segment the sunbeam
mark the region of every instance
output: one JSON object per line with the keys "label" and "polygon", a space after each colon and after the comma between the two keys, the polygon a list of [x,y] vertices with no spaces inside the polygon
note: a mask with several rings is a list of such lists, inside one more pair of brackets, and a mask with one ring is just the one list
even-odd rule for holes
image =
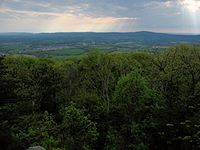
{"label": "sunbeam", "polygon": [[179,4],[181,5],[184,17],[184,18],[186,17],[190,17],[191,26],[193,29],[194,30],[197,32],[199,32],[200,30],[200,21],[198,19],[200,16],[200,1],[198,0],[179,0]]}

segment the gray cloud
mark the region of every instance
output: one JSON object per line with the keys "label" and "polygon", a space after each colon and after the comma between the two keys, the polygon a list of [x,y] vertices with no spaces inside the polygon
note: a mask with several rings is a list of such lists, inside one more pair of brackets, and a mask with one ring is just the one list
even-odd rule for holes
{"label": "gray cloud", "polygon": [[[53,19],[60,17],[65,14],[69,14],[77,18],[83,17],[88,18],[95,20],[95,18],[101,18],[103,23],[103,18],[107,19],[116,18],[121,18],[121,20],[116,19],[119,25],[117,27],[116,23],[105,24],[106,31],[108,29],[111,31],[131,31],[140,30],[167,31],[178,32],[181,30],[187,32],[187,30],[192,30],[196,31],[200,26],[200,22],[194,18],[200,17],[199,9],[197,12],[188,11],[189,7],[183,7],[184,4],[180,3],[180,0],[119,0],[0,0],[0,17],[1,23],[0,28],[1,32],[10,30],[5,25],[8,21],[12,23],[12,19],[18,20],[23,19],[23,23],[24,21],[32,19],[33,23],[43,19],[42,23],[48,23],[48,20]],[[181,0],[182,2],[185,1],[188,6],[188,0]],[[200,3],[200,1],[196,0],[196,2],[196,3]],[[99,31],[104,31],[105,29],[103,28]],[[192,3],[190,7],[194,7]],[[34,31],[37,30],[34,26]],[[31,33],[31,26],[29,29]],[[189,0],[194,2],[195,0]],[[44,24],[40,25],[44,27]],[[76,31],[79,31],[78,27]],[[113,26],[111,25],[116,24]],[[55,29],[56,32],[56,26]]]}

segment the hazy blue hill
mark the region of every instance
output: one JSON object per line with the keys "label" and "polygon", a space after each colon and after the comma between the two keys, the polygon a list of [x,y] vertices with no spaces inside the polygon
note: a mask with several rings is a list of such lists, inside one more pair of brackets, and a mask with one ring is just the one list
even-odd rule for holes
{"label": "hazy blue hill", "polygon": [[182,43],[199,44],[200,40],[200,35],[186,35],[170,34],[149,32],[145,31],[139,32],[131,32],[127,33],[113,32],[106,33],[86,32],[79,32],[57,33],[34,33],[36,34],[30,33],[0,33],[0,53],[8,54],[6,53],[26,54],[44,57],[60,56],[71,55],[78,55],[96,49],[108,51],[125,51],[125,52],[129,51],[149,49],[150,50],[160,50],[169,46]]}
{"label": "hazy blue hill", "polygon": [[135,32],[123,33],[115,32],[105,33],[85,32],[81,32],[69,33],[71,32],[65,33],[40,33],[36,34],[26,33],[0,33],[0,36],[1,40],[7,40],[12,42],[16,42],[14,40],[22,42],[26,41],[25,37],[26,38],[31,41],[35,41],[48,40],[61,40],[65,41],[66,40],[73,41],[78,40],[82,41],[93,40],[102,40],[106,41],[109,40],[114,41],[119,40],[117,41],[126,40],[134,40],[138,41],[142,40],[147,41],[162,40],[162,42],[170,41],[177,42],[181,41],[192,42],[199,42],[200,40],[200,36],[198,35],[186,35],[170,34],[158,33],[143,31],[139,32]]}

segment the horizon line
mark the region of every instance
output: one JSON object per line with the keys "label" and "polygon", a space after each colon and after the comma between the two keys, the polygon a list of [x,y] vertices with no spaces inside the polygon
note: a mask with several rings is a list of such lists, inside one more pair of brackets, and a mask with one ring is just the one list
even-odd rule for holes
{"label": "horizon line", "polygon": [[0,34],[49,34],[64,33],[143,33],[141,32],[147,33],[151,33],[164,34],[179,35],[200,35],[200,33],[186,33],[176,32],[178,33],[172,32],[160,32],[152,31],[144,30],[140,30],[138,31],[132,31],[128,32],[124,31],[125,32],[121,31],[109,31],[111,32],[105,31],[106,32],[102,31],[77,31],[73,32],[75,31],[72,32],[68,31],[64,32],[66,31],[62,32],[28,32],[18,31],[14,32],[16,31],[6,32],[0,32]]}

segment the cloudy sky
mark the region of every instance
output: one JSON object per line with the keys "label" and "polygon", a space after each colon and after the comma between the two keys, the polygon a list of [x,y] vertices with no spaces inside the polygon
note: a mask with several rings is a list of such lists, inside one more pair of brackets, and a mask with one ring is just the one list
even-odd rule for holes
{"label": "cloudy sky", "polygon": [[145,31],[149,31],[173,33],[193,33],[197,34],[200,33],[200,0],[0,0],[0,32],[83,32],[87,31],[100,32],[124,32]]}

